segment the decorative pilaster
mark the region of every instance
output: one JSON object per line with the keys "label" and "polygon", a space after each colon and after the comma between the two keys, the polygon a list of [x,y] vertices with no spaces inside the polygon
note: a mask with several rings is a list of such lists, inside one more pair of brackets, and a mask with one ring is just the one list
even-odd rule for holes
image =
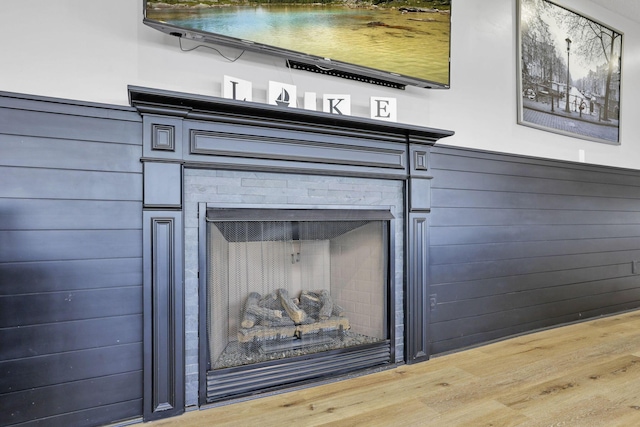
{"label": "decorative pilaster", "polygon": [[407,363],[413,363],[428,359],[429,355],[428,319],[429,314],[428,288],[428,221],[426,214],[409,213],[408,239],[410,247],[408,263],[407,318]]}
{"label": "decorative pilaster", "polygon": [[182,122],[181,118],[144,115],[143,120],[144,127],[143,142],[144,163],[143,172],[144,191],[143,204],[143,266],[144,300],[144,420],[148,421],[176,415],[184,412],[185,402],[185,346],[184,285],[182,187]]}
{"label": "decorative pilaster", "polygon": [[429,331],[430,304],[429,296],[429,264],[428,251],[429,245],[428,220],[431,207],[431,177],[429,169],[429,146],[415,145],[410,145],[409,156],[410,170],[408,182],[409,206],[407,238],[408,250],[407,292],[406,341],[406,363],[413,363],[429,359],[430,354]]}
{"label": "decorative pilaster", "polygon": [[145,357],[144,372],[144,417],[145,421],[171,416],[184,412],[184,322],[183,303],[184,295],[182,275],[182,216],[181,212],[159,211],[145,211],[143,233],[144,241],[143,251],[144,269],[144,353]]}

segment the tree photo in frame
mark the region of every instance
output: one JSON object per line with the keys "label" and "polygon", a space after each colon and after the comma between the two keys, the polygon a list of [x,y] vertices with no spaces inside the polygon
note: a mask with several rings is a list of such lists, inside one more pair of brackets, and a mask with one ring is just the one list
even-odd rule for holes
{"label": "tree photo in frame", "polygon": [[621,64],[622,54],[622,33],[548,0],[518,0],[518,15],[518,120],[519,124],[583,139],[612,144],[619,144]]}

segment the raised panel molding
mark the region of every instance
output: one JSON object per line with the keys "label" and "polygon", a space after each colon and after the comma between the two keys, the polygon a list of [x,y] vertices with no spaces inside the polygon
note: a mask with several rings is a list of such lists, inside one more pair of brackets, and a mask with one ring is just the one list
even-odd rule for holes
{"label": "raised panel molding", "polygon": [[428,221],[426,215],[420,214],[409,214],[409,228],[408,243],[409,247],[408,268],[407,301],[406,305],[407,313],[407,319],[406,346],[407,350],[406,361],[410,364],[426,360],[430,357],[429,330],[429,324],[430,300],[428,296],[429,285],[428,280]]}
{"label": "raised panel molding", "polygon": [[428,155],[427,151],[417,150],[416,149],[413,153],[414,157],[414,166],[415,170],[421,171],[425,171],[428,170]]}
{"label": "raised panel molding", "polygon": [[175,151],[175,127],[167,125],[153,124],[152,127],[152,134],[151,138],[152,150],[158,150]]}
{"label": "raised panel molding", "polygon": [[411,143],[409,147],[410,175],[416,177],[427,178],[433,178],[430,169],[430,151],[433,147]]}
{"label": "raised panel molding", "polygon": [[145,211],[143,233],[144,242],[143,251],[144,273],[144,358],[144,417],[145,421],[172,416],[184,412],[184,323],[184,293],[182,275],[183,268],[182,249],[182,213],[178,212]]}
{"label": "raised panel molding", "polygon": [[160,116],[143,114],[143,158],[149,158],[169,160],[181,160],[183,155],[182,151],[183,147],[182,141],[183,121],[182,117],[166,116]]}
{"label": "raised panel molding", "polygon": [[353,145],[297,139],[290,139],[283,137],[264,136],[256,137],[247,135],[191,129],[190,134],[190,153],[193,154],[282,160],[362,166],[368,166],[395,169],[405,169],[405,151],[402,146],[387,144],[378,147]]}

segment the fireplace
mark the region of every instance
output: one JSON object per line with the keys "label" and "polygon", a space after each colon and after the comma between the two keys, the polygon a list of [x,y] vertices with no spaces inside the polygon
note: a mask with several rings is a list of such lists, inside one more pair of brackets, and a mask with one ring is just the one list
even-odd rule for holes
{"label": "fireplace", "polygon": [[214,401],[307,382],[312,380],[391,363],[391,310],[389,286],[390,221],[394,218],[389,209],[228,209],[210,208],[206,210],[207,308],[207,332],[202,343],[207,349],[207,400]]}
{"label": "fireplace", "polygon": [[189,406],[201,406],[360,373],[428,359],[430,305],[428,251],[431,193],[430,146],[453,132],[402,124],[143,88],[130,87],[131,103],[143,116],[143,195],[144,407],[145,421],[175,415]]}

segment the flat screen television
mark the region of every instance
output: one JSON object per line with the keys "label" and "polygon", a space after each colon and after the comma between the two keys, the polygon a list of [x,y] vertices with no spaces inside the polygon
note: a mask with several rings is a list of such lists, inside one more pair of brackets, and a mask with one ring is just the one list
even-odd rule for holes
{"label": "flat screen television", "polygon": [[403,89],[408,85],[426,88],[449,88],[450,64],[451,0],[161,0],[144,0],[144,24],[171,35],[200,42],[266,53],[283,58],[289,67]]}

